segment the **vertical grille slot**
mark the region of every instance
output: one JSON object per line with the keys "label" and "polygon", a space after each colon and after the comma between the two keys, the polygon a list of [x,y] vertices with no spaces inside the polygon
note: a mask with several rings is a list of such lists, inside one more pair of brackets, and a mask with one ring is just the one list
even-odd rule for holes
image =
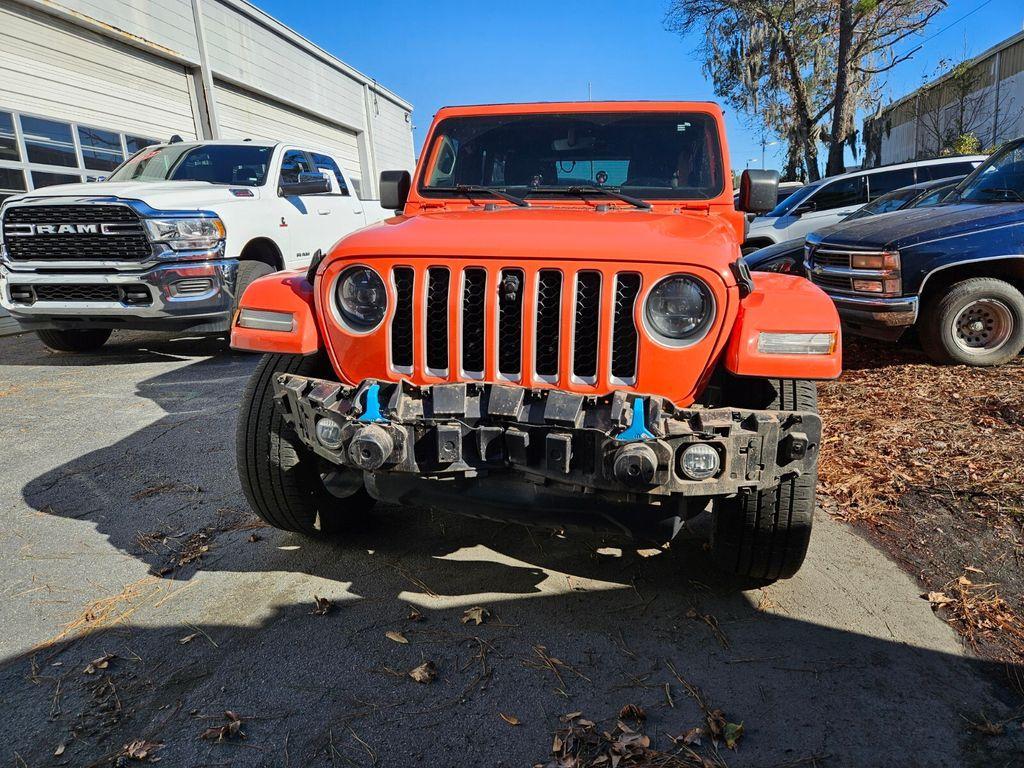
{"label": "vertical grille slot", "polygon": [[611,372],[613,377],[621,381],[633,380],[636,374],[636,366],[638,335],[634,320],[634,308],[640,287],[640,275],[632,273],[623,273],[616,276],[613,316],[613,334],[611,356]]}
{"label": "vertical grille slot", "polygon": [[535,342],[535,370],[537,375],[543,377],[554,377],[558,375],[559,355],[559,339],[561,316],[561,301],[562,273],[556,270],[539,270],[537,281],[536,333]]}
{"label": "vertical grille slot", "polygon": [[601,274],[595,271],[584,271],[577,274],[574,321],[573,358],[573,372],[575,376],[588,381],[594,381],[597,375],[601,293]]}
{"label": "vertical grille slot", "polygon": [[485,342],[485,322],[486,270],[478,268],[469,268],[463,272],[462,309],[462,367],[465,372],[482,374],[484,370]]}
{"label": "vertical grille slot", "polygon": [[395,267],[392,273],[396,296],[396,308],[391,327],[391,346],[392,364],[397,368],[411,370],[413,366],[413,305],[414,269],[407,267]]}
{"label": "vertical grille slot", "polygon": [[429,370],[436,373],[448,371],[449,363],[448,332],[448,308],[450,273],[447,268],[429,268],[428,273],[425,326],[426,350],[426,365]]}
{"label": "vertical grille slot", "polygon": [[500,274],[500,281],[498,287],[498,372],[506,377],[515,378],[521,375],[522,341],[522,318],[524,275],[522,271],[517,269],[504,269]]}

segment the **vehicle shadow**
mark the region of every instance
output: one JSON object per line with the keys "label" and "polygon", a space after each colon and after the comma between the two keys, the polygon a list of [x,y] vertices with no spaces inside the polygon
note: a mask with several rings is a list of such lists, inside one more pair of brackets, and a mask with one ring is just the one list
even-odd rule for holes
{"label": "vehicle shadow", "polygon": [[166,362],[170,360],[196,359],[213,355],[226,355],[230,357],[253,357],[229,349],[227,335],[178,333],[174,334],[127,331],[115,331],[108,342],[97,351],[89,353],[65,353],[49,350],[39,342],[34,333],[25,333],[0,339],[11,350],[0,361],[4,365],[26,366],[45,365],[49,367],[73,368],[99,366],[122,366],[130,364]]}
{"label": "vehicle shadow", "polygon": [[[642,727],[659,750],[675,749],[670,739],[705,723],[705,712],[719,708],[745,731],[735,755],[721,746],[723,763],[732,766],[1011,766],[1022,752],[1024,731],[1012,720],[994,737],[970,726],[1010,720],[1023,702],[1004,680],[1024,672],[941,650],[945,628],[928,615],[918,629],[888,625],[906,618],[872,602],[878,594],[897,605],[908,602],[892,585],[910,587],[902,575],[885,575],[881,586],[855,581],[866,567],[844,551],[848,534],[829,524],[816,539],[809,566],[792,581],[754,592],[717,573],[700,547],[659,554],[591,536],[566,536],[423,510],[382,508],[342,538],[319,542],[261,527],[245,507],[235,474],[233,437],[241,377],[256,361],[224,354],[175,367],[138,383],[138,395],[161,406],[166,416],[100,449],[87,452],[26,482],[19,492],[28,506],[143,562],[150,572],[130,598],[131,610],[97,613],[74,633],[0,662],[0,755],[15,766],[113,764],[125,745],[140,738],[165,743],[157,754],[168,765],[387,765],[519,766],[546,762],[561,715],[578,710],[610,730],[624,704],[639,704],[647,713]],[[199,739],[205,729],[226,725],[224,709],[241,715],[246,738]],[[406,673],[427,660],[437,667],[437,680],[420,685]],[[480,605],[491,611],[484,624],[464,623],[464,610]],[[93,401],[59,407],[94,409],[98,419],[110,405]],[[314,594],[334,605],[326,615],[314,614]],[[918,618],[928,607],[914,596],[908,611]],[[715,757],[707,735],[697,752]],[[107,363],[134,359],[131,350]],[[102,569],[103,559],[82,565]]]}

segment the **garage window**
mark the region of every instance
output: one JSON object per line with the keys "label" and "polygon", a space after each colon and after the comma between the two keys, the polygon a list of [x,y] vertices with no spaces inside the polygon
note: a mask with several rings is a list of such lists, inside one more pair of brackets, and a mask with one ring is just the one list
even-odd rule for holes
{"label": "garage window", "polygon": [[0,203],[11,195],[26,191],[26,186],[24,172],[18,169],[4,168],[0,168]]}
{"label": "garage window", "polygon": [[99,129],[79,126],[78,134],[81,147],[84,167],[90,170],[112,170],[125,160],[121,145],[121,138],[120,134]]}
{"label": "garage window", "polygon": [[13,114],[5,112],[0,112],[0,160],[11,160],[16,161],[20,160],[20,154],[14,129]]}
{"label": "garage window", "polygon": [[154,139],[125,135],[125,146],[129,156],[148,146],[154,145],[160,143],[158,140]]}
{"label": "garage window", "polygon": [[52,186],[61,184],[78,183],[82,181],[81,176],[43,171],[33,171],[31,175],[34,188],[37,189],[48,186]]}
{"label": "garage window", "polygon": [[56,166],[78,167],[78,162],[70,124],[33,117],[22,116],[21,121],[28,161],[34,163]]}

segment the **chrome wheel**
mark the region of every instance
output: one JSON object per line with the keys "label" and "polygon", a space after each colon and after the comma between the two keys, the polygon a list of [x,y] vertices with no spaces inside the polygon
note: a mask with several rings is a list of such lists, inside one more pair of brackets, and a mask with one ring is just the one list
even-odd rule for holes
{"label": "chrome wheel", "polygon": [[1014,319],[1009,307],[999,300],[986,298],[977,300],[963,307],[953,319],[953,338],[958,347],[968,354],[975,354],[997,350],[1005,344],[1012,334]]}

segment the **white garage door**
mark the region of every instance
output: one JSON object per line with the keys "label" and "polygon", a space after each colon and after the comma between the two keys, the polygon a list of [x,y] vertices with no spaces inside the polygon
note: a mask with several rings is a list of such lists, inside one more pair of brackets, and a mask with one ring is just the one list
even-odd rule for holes
{"label": "white garage door", "polygon": [[175,133],[187,138],[196,138],[196,128],[185,68],[50,16],[6,2],[0,9],[0,110],[11,110],[165,140]]}
{"label": "white garage door", "polygon": [[311,150],[318,147],[332,151],[347,172],[357,179],[361,176],[360,169],[357,134],[341,126],[298,111],[282,104],[218,81],[215,88],[218,117],[221,133],[224,138],[249,138],[265,140],[278,140],[299,145],[308,144]]}

